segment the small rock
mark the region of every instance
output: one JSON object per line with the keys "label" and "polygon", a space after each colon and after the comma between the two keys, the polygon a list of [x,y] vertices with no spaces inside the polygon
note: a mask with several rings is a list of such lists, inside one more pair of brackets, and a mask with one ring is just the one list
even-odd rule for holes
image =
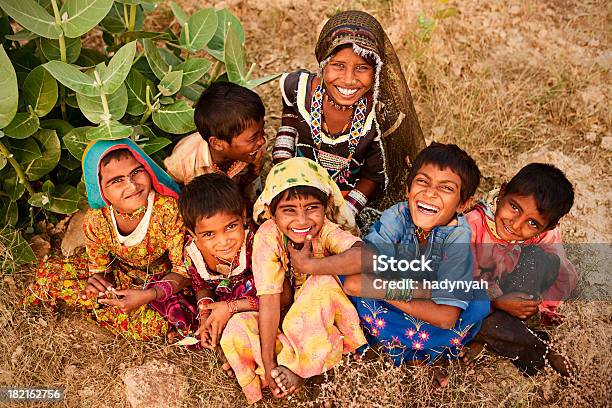
{"label": "small rock", "polygon": [[595,132],[586,132],[585,135],[585,140],[591,143],[595,143],[597,139],[597,133]]}
{"label": "small rock", "polygon": [[75,254],[78,249],[85,246],[85,238],[82,225],[86,212],[82,210],[74,214],[71,218],[61,243],[61,250],[63,255],[67,257]]}
{"label": "small rock", "polygon": [[42,260],[45,256],[49,255],[51,250],[51,246],[49,237],[45,234],[46,235],[35,235],[30,238],[29,241],[30,246],[35,255],[36,255],[37,259]]}
{"label": "small rock", "polygon": [[514,5],[509,8],[509,13],[512,15],[516,15],[520,14],[521,10],[520,6],[518,5]]}
{"label": "small rock", "polygon": [[610,151],[612,151],[612,136],[607,136],[602,138],[600,146],[605,150]]}
{"label": "small rock", "polygon": [[18,362],[21,356],[23,355],[24,351],[23,347],[21,346],[17,346],[11,356],[11,362],[14,366],[17,365]]}
{"label": "small rock", "polygon": [[150,360],[143,365],[130,368],[120,375],[125,385],[125,392],[127,400],[133,408],[164,408],[183,407],[184,399],[188,391],[188,385],[182,373],[178,367],[162,360]]}
{"label": "small rock", "polygon": [[17,293],[17,287],[14,278],[10,276],[6,276],[3,278],[3,282],[8,286],[9,290],[13,293]]}

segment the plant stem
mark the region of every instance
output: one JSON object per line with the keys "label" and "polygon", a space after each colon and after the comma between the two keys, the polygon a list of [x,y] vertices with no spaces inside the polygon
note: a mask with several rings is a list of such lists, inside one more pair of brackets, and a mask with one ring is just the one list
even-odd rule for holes
{"label": "plant stem", "polygon": [[65,63],[67,63],[67,52],[65,38],[62,32],[59,37],[60,55],[61,61]]}
{"label": "plant stem", "polygon": [[139,123],[140,125],[144,125],[149,118],[152,113],[152,111],[148,106],[147,109],[141,118],[140,122]]}
{"label": "plant stem", "polygon": [[188,52],[190,51],[190,38],[189,29],[189,25],[186,21],[184,27],[186,47]]}
{"label": "plant stem", "polygon": [[129,21],[127,4],[125,3],[123,3],[123,13],[124,11],[123,18],[125,27],[129,30]]}
{"label": "plant stem", "polygon": [[26,189],[30,195],[34,195],[35,193],[26,176],[21,166],[13,157],[13,156],[6,146],[0,141],[0,154],[4,156],[7,160],[14,168],[20,180],[24,185]]}
{"label": "plant stem", "polygon": [[62,115],[62,120],[67,120],[67,119],[66,98],[64,85],[60,84],[59,83],[60,101],[60,107]]}
{"label": "plant stem", "polygon": [[137,12],[137,8],[138,6],[134,4],[132,4],[131,6],[130,4],[130,9],[129,22],[128,31],[134,31],[136,19]]}
{"label": "plant stem", "polygon": [[107,99],[105,92],[101,90],[100,95],[103,107],[104,113],[108,118],[110,115]]}
{"label": "plant stem", "polygon": [[59,8],[58,8],[56,0],[51,0],[51,2],[54,14],[55,20],[56,25],[61,26],[61,17],[59,13]]}

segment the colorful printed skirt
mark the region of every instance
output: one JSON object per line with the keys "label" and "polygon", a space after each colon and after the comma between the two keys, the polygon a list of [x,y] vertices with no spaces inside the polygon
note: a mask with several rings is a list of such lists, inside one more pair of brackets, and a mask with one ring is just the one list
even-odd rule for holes
{"label": "colorful printed skirt", "polygon": [[449,330],[436,327],[401,311],[392,305],[384,301],[362,298],[350,298],[357,310],[368,344],[372,347],[381,347],[382,351],[390,356],[396,366],[406,361],[423,361],[431,363],[440,358],[456,358],[461,348],[472,340],[480,328],[483,320],[488,314],[490,310],[490,302],[486,300],[479,300],[471,301],[467,309],[461,312],[454,328]]}
{"label": "colorful printed skirt", "polygon": [[[296,293],[293,303],[281,324],[282,331],[278,332],[276,344],[277,363],[289,369],[303,378],[308,378],[325,372],[341,362],[342,355],[353,351],[366,343],[356,311],[336,280],[331,276],[310,276]],[[235,315],[228,321],[220,343],[225,354],[249,403],[253,403],[262,398],[262,385],[265,378],[259,337],[258,312],[243,312]]]}
{"label": "colorful printed skirt", "polygon": [[[78,294],[87,287],[89,277],[88,262],[85,257],[60,258],[50,257],[37,268],[35,280],[26,290],[23,302],[24,306],[65,306],[79,311],[82,317],[96,322],[113,333],[137,340],[148,340],[165,336],[172,326],[183,336],[193,332],[197,327],[197,312],[193,295],[185,290],[173,295],[164,302],[152,302],[128,314],[121,312],[118,308],[101,305],[94,299],[83,300]],[[121,271],[127,267],[123,264],[121,268],[115,268],[115,288],[120,289],[142,289],[142,285],[135,285],[130,277]],[[158,273],[150,278],[150,282],[161,279],[166,273]]]}

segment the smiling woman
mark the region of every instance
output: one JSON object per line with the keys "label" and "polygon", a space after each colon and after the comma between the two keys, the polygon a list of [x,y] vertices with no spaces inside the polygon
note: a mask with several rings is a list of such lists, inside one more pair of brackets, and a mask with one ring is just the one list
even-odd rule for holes
{"label": "smiling woman", "polygon": [[330,19],[321,31],[315,52],[319,65],[318,75],[302,70],[283,75],[279,81],[283,99],[283,115],[273,152],[275,163],[297,156],[310,158],[325,168],[340,188],[353,212],[357,214],[373,199],[382,197],[383,206],[402,199],[407,173],[404,157],[412,160],[425,145],[407,85],[395,52],[379,22],[369,14],[358,11],[346,11],[338,14]]}
{"label": "smiling woman", "polygon": [[177,208],[178,185],[130,139],[98,140],[90,143],[83,156],[83,170],[90,208],[83,223],[87,258],[49,259],[37,270],[36,280],[28,289],[25,304],[61,303],[81,311],[83,315],[115,333],[134,339],[150,339],[168,334],[173,327],[180,333],[185,334],[195,329],[196,311],[192,297],[183,290],[189,282],[186,268],[183,263],[182,248],[184,238],[183,223]]}

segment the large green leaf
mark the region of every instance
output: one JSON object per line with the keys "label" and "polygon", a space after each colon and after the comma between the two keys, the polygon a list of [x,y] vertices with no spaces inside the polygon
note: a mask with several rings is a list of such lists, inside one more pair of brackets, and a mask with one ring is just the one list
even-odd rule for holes
{"label": "large green leaf", "polygon": [[144,142],[139,145],[149,156],[159,151],[173,142],[167,138],[159,137]]}
{"label": "large green leaf", "polygon": [[219,51],[222,55],[224,48],[228,24],[229,22],[237,35],[242,45],[245,40],[245,36],[243,28],[239,20],[226,8],[216,11],[218,21],[216,31],[214,35],[207,45],[209,49]]}
{"label": "large green leaf", "polygon": [[163,96],[170,96],[176,93],[181,87],[182,79],[183,75],[183,71],[179,70],[180,71],[173,71],[166,74],[162,79],[158,85],[158,89]]}
{"label": "large green leaf", "polygon": [[18,104],[18,87],[16,74],[10,60],[3,47],[0,47],[0,129],[6,127],[13,119],[16,113]]}
{"label": "large green leaf", "polygon": [[252,89],[260,85],[264,84],[273,80],[279,77],[283,73],[277,73],[279,74],[275,74],[259,78],[252,80],[247,81],[246,83],[246,87],[250,89]]}
{"label": "large green leaf", "polygon": [[138,144],[148,155],[152,155],[172,143],[169,139],[162,137],[157,137],[149,127],[145,125],[139,125],[134,128],[135,140]]}
{"label": "large green leaf", "polygon": [[96,50],[91,49],[87,48],[82,48],[79,57],[76,62],[76,65],[83,67],[91,67],[96,65],[102,62],[105,62],[105,55]]}
{"label": "large green leaf", "polygon": [[0,7],[9,15],[22,26],[32,32],[46,38],[58,39],[62,33],[62,29],[55,24],[54,17],[47,12],[43,7],[33,0],[0,0]]}
{"label": "large green leaf", "polygon": [[181,7],[177,5],[174,1],[172,1],[170,6],[174,15],[181,26],[184,26],[186,21],[188,20],[188,15],[183,11]]}
{"label": "large green leaf", "polygon": [[146,89],[147,81],[136,69],[132,69],[128,75],[125,84],[127,88],[128,103],[127,106],[127,113],[134,116],[139,116],[145,113],[147,107],[146,102]]}
{"label": "large green leaf", "polygon": [[51,129],[56,131],[57,135],[61,138],[70,132],[74,128],[69,122],[59,119],[49,119],[40,121],[40,127],[44,129]]}
{"label": "large green leaf", "polygon": [[11,226],[15,226],[18,220],[18,211],[17,202],[13,200],[2,197],[0,197],[0,225],[5,226],[9,225]]}
{"label": "large green leaf", "polygon": [[38,116],[34,113],[24,112],[20,112],[15,115],[12,122],[4,128],[4,133],[9,137],[16,139],[23,139],[27,138],[33,134],[38,130],[39,126],[39,120]]}
{"label": "large green leaf", "polygon": [[102,83],[104,91],[108,94],[112,94],[116,92],[119,87],[125,80],[130,70],[136,49],[136,41],[132,41],[119,49],[115,54],[104,71],[102,77]]}
{"label": "large green leaf", "polygon": [[110,118],[105,118],[103,104],[100,96],[96,97],[91,97],[83,95],[77,93],[77,99],[79,107],[86,118],[93,123],[98,123],[109,119],[120,120],[125,114],[128,102],[127,88],[124,84],[120,84],[119,88],[114,94],[106,96],[110,115]]}
{"label": "large green leaf", "polygon": [[89,96],[94,96],[99,95],[99,90],[100,86],[94,82],[94,79],[82,72],[74,66],[60,61],[49,61],[42,66],[51,73],[51,75],[61,83],[74,91]]}
{"label": "large green leaf", "polygon": [[28,163],[23,166],[26,174],[31,181],[37,180],[47,174],[56,167],[59,162],[61,155],[61,146],[60,141],[55,130],[47,129],[41,129],[32,136],[37,140],[43,156]]}
{"label": "large green leaf", "polygon": [[86,133],[86,138],[91,141],[91,140],[104,139],[117,139],[129,137],[132,133],[133,129],[129,126],[124,125],[116,121],[110,121],[101,123],[99,126],[91,129]]}
{"label": "large green leaf", "polygon": [[[58,119],[51,119],[47,120],[40,121],[40,127],[44,129],[51,129],[55,130],[59,138],[62,139],[69,133],[73,130],[73,126],[66,121]],[[74,157],[72,155],[67,148],[64,141],[62,148],[59,165],[71,171],[80,168],[81,162]]]}
{"label": "large green leaf", "polygon": [[[50,61],[53,60],[61,60],[61,56],[59,40],[41,38],[40,41],[41,50],[45,58]],[[74,63],[79,57],[81,50],[81,38],[65,38],[66,52],[67,63]]]}
{"label": "large green leaf", "polygon": [[36,257],[26,240],[21,235],[20,231],[10,228],[0,229],[0,246],[7,249],[7,254],[2,254],[0,257],[0,271],[14,271],[14,266],[18,266],[36,261]]}
{"label": "large green leaf", "polygon": [[4,191],[8,194],[8,198],[13,201],[17,201],[22,196],[25,191],[25,187],[23,183],[21,183],[14,169],[13,168],[5,178],[1,181],[4,187]]}
{"label": "large green leaf", "polygon": [[[202,49],[213,37],[217,29],[217,15],[213,8],[208,9],[202,9],[193,14],[184,25],[180,35],[180,42],[189,52],[196,52]],[[187,37],[187,31],[189,31],[189,37]]]}
{"label": "large green leaf", "polygon": [[190,132],[195,129],[195,125],[193,115],[194,110],[184,101],[177,101],[174,104],[163,106],[152,115],[154,123],[163,131],[173,134],[181,134]]}
{"label": "large green leaf", "polygon": [[47,210],[62,214],[71,214],[77,211],[79,202],[82,197],[77,190],[77,188],[69,185],[59,185],[53,190],[52,195],[53,198],[52,203]]}
{"label": "large green leaf", "polygon": [[29,137],[29,138],[21,140],[17,142],[13,141],[6,141],[6,142],[11,153],[13,154],[16,161],[23,165],[31,161],[42,157],[42,153],[39,146],[36,142],[33,137]]}
{"label": "large green leaf", "polygon": [[193,58],[188,60],[177,66],[176,65],[176,70],[183,70],[182,86],[184,87],[190,85],[198,80],[209,70],[212,65],[211,61],[201,58]]}
{"label": "large green leaf", "polygon": [[225,43],[224,56],[226,70],[229,80],[234,83],[240,84],[244,83],[247,73],[245,62],[244,47],[236,31],[231,24],[228,27]]}
{"label": "large green leaf", "polygon": [[123,33],[127,29],[125,23],[123,16],[123,7],[119,3],[115,2],[105,17],[100,23],[102,29],[114,34],[119,34]]}
{"label": "large green leaf", "polygon": [[185,97],[194,102],[198,101],[202,93],[205,89],[203,86],[199,85],[199,83],[194,83],[192,84],[181,88],[180,93]]}
{"label": "large green leaf", "polygon": [[39,36],[38,34],[33,33],[26,29],[22,29],[22,30],[14,34],[10,35],[6,35],[5,38],[14,41],[29,41],[40,37]]}
{"label": "large green leaf", "polygon": [[62,18],[62,26],[65,36],[71,38],[77,38],[91,30],[94,27],[106,16],[113,4],[113,0],[66,0],[63,5],[60,11]]}
{"label": "large green leaf", "polygon": [[153,72],[157,78],[161,80],[170,69],[169,65],[166,62],[161,55],[158,49],[153,41],[149,39],[144,39],[143,42],[146,57],[147,57],[148,64]]}
{"label": "large green leaf", "polygon": [[64,144],[73,157],[80,161],[86,148],[89,143],[89,139],[87,139],[86,135],[89,130],[93,129],[93,127],[87,126],[85,127],[76,128],[67,133],[63,138]]}
{"label": "large green leaf", "polygon": [[26,105],[30,105],[38,117],[42,117],[48,114],[54,107],[58,98],[58,84],[54,77],[46,70],[42,66],[38,66],[28,74],[24,82],[23,91],[23,95]]}

